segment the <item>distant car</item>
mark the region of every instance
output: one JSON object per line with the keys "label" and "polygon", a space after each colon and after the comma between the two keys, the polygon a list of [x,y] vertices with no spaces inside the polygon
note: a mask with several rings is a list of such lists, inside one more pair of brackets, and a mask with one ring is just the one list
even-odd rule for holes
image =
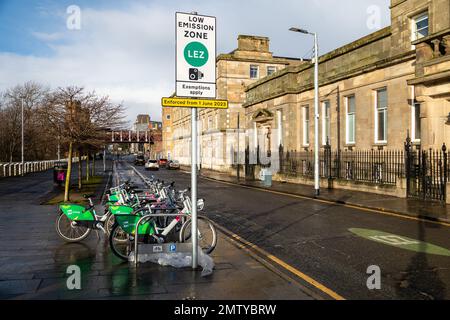
{"label": "distant car", "polygon": [[137,155],[134,162],[135,165],[144,165],[145,163],[145,159],[144,155]]}
{"label": "distant car", "polygon": [[159,170],[159,165],[157,160],[148,160],[145,164],[145,169],[148,170]]}
{"label": "distant car", "polygon": [[159,166],[166,166],[168,161],[167,159],[163,158],[159,159],[158,162]]}
{"label": "distant car", "polygon": [[170,170],[171,169],[180,169],[180,164],[178,160],[171,160],[167,163],[166,168]]}

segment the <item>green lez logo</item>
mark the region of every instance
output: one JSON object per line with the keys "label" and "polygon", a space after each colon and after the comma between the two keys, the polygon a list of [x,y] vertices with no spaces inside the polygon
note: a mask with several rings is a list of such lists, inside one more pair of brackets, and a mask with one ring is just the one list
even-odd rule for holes
{"label": "green lez logo", "polygon": [[184,57],[188,64],[195,67],[200,67],[204,65],[205,65],[208,60],[208,56],[209,57],[207,48],[201,43],[199,42],[189,42],[191,43],[187,44],[184,50]]}

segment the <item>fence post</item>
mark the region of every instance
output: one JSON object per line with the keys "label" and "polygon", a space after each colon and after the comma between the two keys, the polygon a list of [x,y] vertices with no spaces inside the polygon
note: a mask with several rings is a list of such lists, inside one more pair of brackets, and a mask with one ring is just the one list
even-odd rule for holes
{"label": "fence post", "polygon": [[443,168],[442,166],[443,172],[443,180],[441,184],[442,188],[442,195],[443,203],[445,204],[447,199],[446,198],[447,192],[446,194],[446,190],[448,175],[447,177],[448,171],[447,173],[448,167],[447,148],[445,144],[446,143],[443,143],[442,150],[443,156],[442,154],[443,162]]}
{"label": "fence post", "polygon": [[410,173],[411,167],[411,139],[409,136],[409,132],[408,134],[404,144],[405,152],[405,170],[407,198],[409,194],[410,195],[410,189],[411,171]]}
{"label": "fence post", "polygon": [[328,189],[332,189],[332,185],[331,160],[331,146],[329,142],[329,138],[327,137],[326,143],[324,147],[324,164],[323,162],[324,168],[324,173],[327,178],[328,182]]}

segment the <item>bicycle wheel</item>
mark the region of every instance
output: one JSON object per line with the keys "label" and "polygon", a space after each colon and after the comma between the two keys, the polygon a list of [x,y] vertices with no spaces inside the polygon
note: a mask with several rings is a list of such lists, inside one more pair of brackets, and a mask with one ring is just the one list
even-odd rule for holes
{"label": "bicycle wheel", "polygon": [[115,221],[114,215],[112,214],[111,213],[107,219],[106,218],[105,225],[105,230],[107,235],[109,236],[114,225]]}
{"label": "bicycle wheel", "polygon": [[77,242],[81,241],[87,237],[91,231],[91,229],[85,226],[77,225],[77,222],[70,220],[65,214],[61,213],[56,220],[56,230],[58,235],[64,240],[68,242]]}
{"label": "bicycle wheel", "polygon": [[[209,254],[215,249],[217,242],[217,235],[216,230],[214,226],[208,218],[202,216],[198,216],[197,224],[198,230],[198,245],[200,246],[204,253]],[[188,242],[191,238],[191,219],[188,219],[183,225],[180,232],[180,242]]]}
{"label": "bicycle wheel", "polygon": [[124,261],[128,261],[128,257],[131,251],[131,243],[129,240],[129,235],[122,229],[120,225],[116,223],[112,228],[109,237],[109,241],[112,252],[118,257]]}

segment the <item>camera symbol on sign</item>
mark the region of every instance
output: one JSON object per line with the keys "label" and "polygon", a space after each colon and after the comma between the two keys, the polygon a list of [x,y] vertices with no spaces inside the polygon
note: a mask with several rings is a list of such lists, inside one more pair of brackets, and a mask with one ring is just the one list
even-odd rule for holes
{"label": "camera symbol on sign", "polygon": [[189,68],[189,79],[192,80],[196,81],[202,79],[204,75],[203,73],[196,68]]}

